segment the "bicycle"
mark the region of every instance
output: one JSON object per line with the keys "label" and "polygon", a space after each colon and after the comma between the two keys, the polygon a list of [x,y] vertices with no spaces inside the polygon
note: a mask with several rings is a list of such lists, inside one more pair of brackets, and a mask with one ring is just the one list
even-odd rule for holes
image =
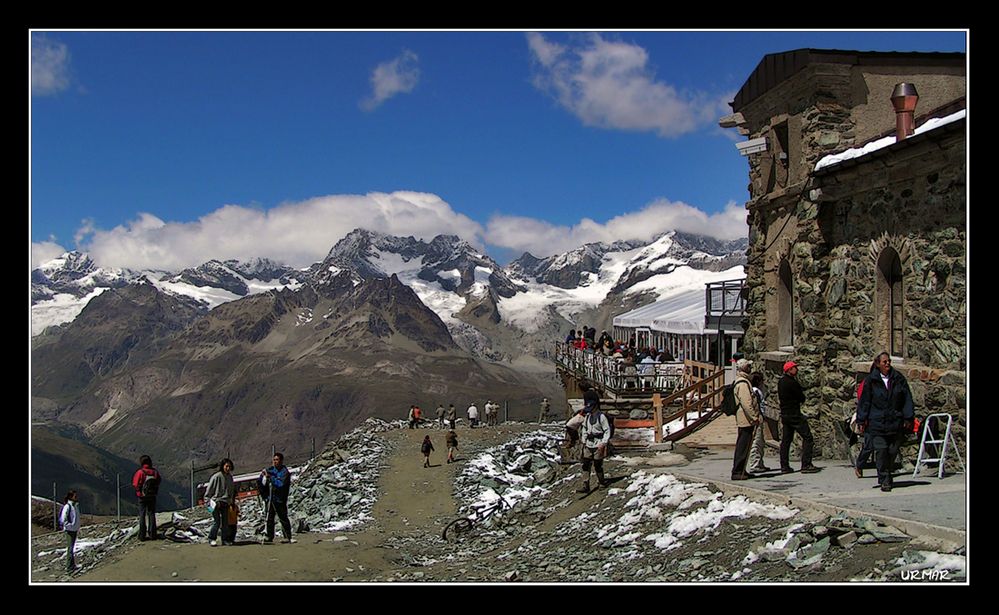
{"label": "bicycle", "polygon": [[479,505],[471,505],[471,516],[454,519],[445,526],[442,532],[442,539],[446,541],[457,541],[469,533],[476,524],[480,524],[484,522],[495,514],[499,518],[514,507],[499,494],[497,499],[491,502]]}

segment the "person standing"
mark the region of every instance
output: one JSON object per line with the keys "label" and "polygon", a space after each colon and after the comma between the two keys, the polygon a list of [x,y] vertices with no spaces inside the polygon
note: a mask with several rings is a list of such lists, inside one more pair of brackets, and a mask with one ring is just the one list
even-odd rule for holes
{"label": "person standing", "polygon": [[443,404],[439,404],[436,410],[436,416],[438,425],[441,429],[445,429],[445,412]]}
{"label": "person standing", "polygon": [[265,542],[269,543],[273,542],[275,531],[275,514],[280,521],[285,544],[293,542],[290,522],[288,514],[288,501],[292,479],[290,471],[283,463],[283,454],[277,451],[272,458],[272,466],[262,471],[259,478],[262,490],[261,495],[267,499],[268,505],[266,524],[266,535]]}
{"label": "person standing", "polygon": [[69,490],[64,499],[64,505],[60,513],[59,522],[66,534],[67,541],[66,562],[66,572],[70,573],[76,570],[74,551],[78,533],[81,525],[80,519],[78,498],[76,490]]}
{"label": "person standing", "polygon": [[801,467],[801,473],[816,473],[820,469],[812,464],[812,458],[814,442],[807,420],[801,411],[801,405],[806,399],[802,388],[797,378],[798,370],[797,363],[788,360],[783,367],[784,374],[778,382],[778,395],[780,407],[782,430],[780,448],[780,469],[782,473],[793,473],[789,460],[789,451],[795,432],[802,437]]}
{"label": "person standing", "polygon": [[451,430],[455,429],[457,414],[456,410],[453,404],[449,404],[447,415],[447,419]]}
{"label": "person standing", "polygon": [[760,413],[761,417],[760,421],[754,428],[752,443],[749,455],[749,467],[748,472],[756,474],[771,471],[771,468],[765,466],[764,461],[765,443],[763,417],[766,416],[766,406],[765,395],[763,390],[764,384],[764,375],[758,372],[751,375],[751,382],[753,393],[758,403]]}
{"label": "person standing", "polygon": [[416,425],[415,405],[411,405],[409,410],[407,419],[408,421],[408,429],[414,429]]}
{"label": "person standing", "polygon": [[473,401],[470,405],[467,410],[467,414],[470,426],[473,429],[477,426],[478,422],[478,410]]}
{"label": "person standing", "polygon": [[425,436],[425,437],[423,442],[421,446],[421,451],[425,458],[424,468],[431,467],[430,460],[430,456],[434,449],[429,434]]}
{"label": "person standing", "polygon": [[452,428],[446,435],[446,445],[448,450],[447,463],[451,463],[455,461],[455,453],[458,448],[458,441],[456,433]]}
{"label": "person standing", "polygon": [[736,364],[737,374],[733,387],[736,404],[736,417],[738,433],[731,476],[731,480],[746,480],[753,477],[746,471],[754,431],[761,422],[761,417],[758,398],[753,394],[749,373],[753,362],[744,358],[738,360]]}
{"label": "person standing", "polygon": [[225,458],[219,462],[219,470],[210,479],[203,498],[207,502],[214,500],[213,523],[209,532],[209,544],[213,547],[217,545],[217,538],[221,529],[221,539],[223,545],[232,545],[229,535],[228,512],[230,504],[235,503],[236,495],[235,485],[232,475],[234,465],[231,459]]}
{"label": "person standing", "polygon": [[583,480],[576,492],[581,493],[590,493],[590,470],[592,465],[595,470],[599,486],[603,487],[607,485],[603,471],[603,461],[607,454],[607,448],[611,438],[612,430],[606,415],[601,411],[599,394],[587,384],[584,390],[584,406],[582,411],[584,416],[580,429],[582,444],[581,458],[582,462]]}
{"label": "person standing", "polygon": [[864,383],[857,415],[857,423],[863,435],[870,434],[871,444],[875,454],[879,485],[884,492],[891,492],[893,485],[894,460],[900,447],[904,434],[912,431],[914,418],[914,404],[909,386],[904,376],[892,368],[890,355],[886,352],[882,352],[874,359],[879,371],[870,373]]}
{"label": "person standing", "polygon": [[[159,472],[153,467],[151,458],[147,455],[142,455],[140,459],[140,467],[133,476],[132,484],[135,490],[139,505],[139,512],[138,535],[140,541],[157,539],[156,512],[156,497],[161,480]],[[148,520],[148,535],[147,532],[147,518]]]}
{"label": "person standing", "polygon": [[539,419],[539,424],[544,422],[548,420],[550,411],[550,404],[547,397],[543,397],[543,398],[540,404]]}

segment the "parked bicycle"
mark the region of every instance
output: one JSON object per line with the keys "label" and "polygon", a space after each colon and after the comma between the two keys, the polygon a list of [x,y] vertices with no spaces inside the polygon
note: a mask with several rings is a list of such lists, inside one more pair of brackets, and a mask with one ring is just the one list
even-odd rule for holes
{"label": "parked bicycle", "polygon": [[484,522],[495,515],[497,520],[514,507],[501,495],[498,495],[497,499],[491,502],[470,506],[471,514],[467,517],[461,517],[453,520],[444,527],[441,538],[446,541],[457,541],[468,535],[475,526]]}

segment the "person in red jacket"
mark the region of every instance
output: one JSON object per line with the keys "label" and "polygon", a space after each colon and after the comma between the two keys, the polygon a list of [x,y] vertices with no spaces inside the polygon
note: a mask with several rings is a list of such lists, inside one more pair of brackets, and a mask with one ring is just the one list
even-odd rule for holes
{"label": "person in red jacket", "polygon": [[[133,476],[132,484],[135,489],[139,504],[139,520],[138,535],[140,541],[157,539],[157,531],[155,515],[156,509],[156,497],[161,480],[160,474],[152,465],[151,458],[147,455],[143,455],[140,459],[141,466]],[[147,517],[148,519],[148,535],[147,532]]]}

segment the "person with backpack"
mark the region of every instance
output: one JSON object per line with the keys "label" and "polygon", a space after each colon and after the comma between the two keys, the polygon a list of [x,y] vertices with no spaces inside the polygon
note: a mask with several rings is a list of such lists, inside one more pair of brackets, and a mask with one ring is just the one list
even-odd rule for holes
{"label": "person with backpack", "polygon": [[64,499],[64,505],[60,513],[59,522],[66,534],[67,540],[66,565],[66,572],[71,573],[76,570],[74,551],[78,533],[81,524],[80,519],[78,498],[76,490],[69,490]]}
{"label": "person with backpack", "polygon": [[752,443],[749,455],[749,472],[753,474],[757,474],[771,471],[771,468],[767,467],[764,462],[765,446],[765,441],[763,417],[767,415],[764,387],[765,378],[762,373],[757,372],[751,375],[751,382],[753,389],[753,393],[758,402],[761,416],[761,420],[754,428]]}
{"label": "person with backpack", "polygon": [[265,543],[272,543],[275,535],[275,515],[279,518],[281,525],[285,544],[293,542],[288,512],[288,500],[292,478],[289,468],[283,465],[283,453],[275,452],[272,461],[273,465],[260,472],[260,495],[266,499],[268,503],[266,522],[266,532]]}
{"label": "person with backpack", "polygon": [[436,415],[437,421],[439,428],[444,429],[445,427],[445,412],[443,404],[439,404],[436,410]]}
{"label": "person with backpack", "polygon": [[590,469],[592,464],[595,470],[599,486],[604,488],[607,484],[603,470],[603,460],[607,455],[607,451],[612,434],[612,429],[608,419],[601,410],[599,394],[586,382],[581,382],[580,386],[584,391],[584,406],[582,411],[584,418],[580,427],[580,435],[582,442],[582,450],[581,454],[583,478],[581,485],[575,492],[586,494],[590,492]]}
{"label": "person with backpack", "polygon": [[449,407],[447,413],[447,419],[450,429],[454,431],[457,417],[457,412],[453,404],[449,404]]}
{"label": "person with backpack", "polygon": [[802,437],[801,467],[800,472],[805,473],[816,473],[820,469],[812,464],[812,458],[814,442],[807,419],[801,411],[801,405],[806,399],[802,388],[797,378],[798,370],[797,363],[788,360],[783,367],[784,375],[778,380],[778,394],[781,416],[781,439],[779,456],[781,473],[793,473],[789,460],[790,447],[796,432]]}
{"label": "person with backpack", "polygon": [[747,480],[753,477],[746,470],[754,431],[761,422],[761,416],[758,398],[753,394],[749,373],[752,367],[752,361],[742,358],[736,362],[737,376],[732,388],[733,397],[737,407],[735,415],[738,429],[738,433],[731,476],[731,480]]}
{"label": "person with backpack", "polygon": [[[858,424],[857,417],[864,386],[867,376],[858,383],[857,390],[856,389],[857,408],[851,420],[851,428],[857,434],[863,436],[863,443],[855,462],[855,474],[858,479],[863,479],[863,467],[868,463],[870,458],[874,451],[870,432],[865,432],[862,426]],[[869,371],[869,376],[878,372],[878,358],[875,358]]]}
{"label": "person with backpack", "polygon": [[430,454],[434,449],[429,435],[426,435],[423,442],[421,446],[421,451],[425,458],[424,468],[430,467]]}
{"label": "person with backpack", "polygon": [[870,434],[878,475],[878,481],[882,491],[891,492],[893,485],[894,460],[898,453],[904,434],[912,430],[915,416],[912,395],[905,377],[891,367],[891,356],[886,352],[882,352],[875,358],[876,371],[872,371],[865,380],[857,413],[857,424],[862,434]]}
{"label": "person with backpack", "polygon": [[[133,476],[132,484],[136,492],[139,504],[139,512],[138,535],[140,541],[157,539],[156,512],[156,498],[161,480],[159,472],[153,467],[151,459],[148,455],[142,455],[140,459],[140,467]],[[147,532],[147,518],[148,520],[148,535]]]}

